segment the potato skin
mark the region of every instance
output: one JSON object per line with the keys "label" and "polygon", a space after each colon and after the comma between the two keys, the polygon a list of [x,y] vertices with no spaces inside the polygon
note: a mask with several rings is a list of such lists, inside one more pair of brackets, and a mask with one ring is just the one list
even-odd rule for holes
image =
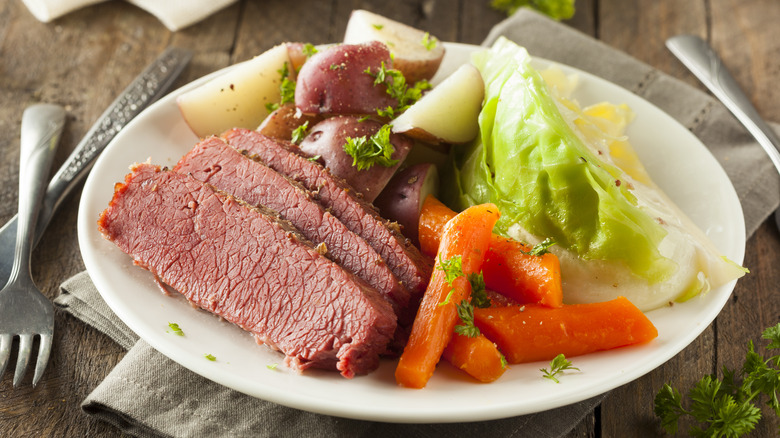
{"label": "potato skin", "polygon": [[383,62],[387,68],[391,68],[392,62],[389,51],[383,43],[374,41],[361,44],[344,44],[333,46],[312,56],[301,68],[298,74],[295,96],[296,106],[305,114],[343,115],[348,114],[375,114],[378,108],[397,107],[397,101],[387,94],[387,87],[383,84],[374,85],[375,78],[365,71],[378,72]]}
{"label": "potato skin", "polygon": [[296,42],[287,42],[286,45],[290,59],[291,65],[290,71],[296,75],[303,65],[307,60],[307,56],[304,53],[304,43]]}
{"label": "potato skin", "polygon": [[374,204],[379,210],[381,216],[392,221],[396,222],[402,226],[402,233],[411,240],[414,245],[419,246],[418,227],[422,203],[429,194],[437,195],[439,183],[437,167],[431,163],[420,163],[406,168],[395,174],[375,200]]}
{"label": "potato skin", "polygon": [[[445,55],[445,47],[439,40],[423,31],[405,24],[366,10],[352,10],[343,41],[350,44],[360,43],[368,41],[380,41],[388,46],[393,55],[394,61],[393,68],[402,72],[407,82],[411,85],[420,80],[424,79],[429,80],[435,75]],[[427,46],[423,43],[423,39],[434,42],[433,46]]]}
{"label": "potato skin", "polygon": [[312,115],[300,114],[296,116],[296,106],[290,102],[278,108],[268,115],[257,129],[257,131],[266,136],[291,141],[293,131],[308,121],[310,127],[323,119],[318,115]]}
{"label": "potato skin", "polygon": [[383,123],[370,119],[365,119],[355,116],[335,116],[326,119],[311,127],[309,133],[300,144],[300,151],[310,157],[316,157],[335,175],[343,179],[358,192],[362,194],[366,201],[372,202],[385,186],[409,153],[413,143],[408,137],[400,134],[391,134],[390,140],[394,148],[391,158],[399,162],[391,167],[385,167],[379,164],[374,165],[367,169],[361,170],[352,165],[354,158],[344,151],[344,146],[347,142],[347,138],[368,137],[372,136],[382,128]]}
{"label": "potato skin", "polygon": [[407,82],[412,85],[421,80],[429,80],[434,77],[440,66],[444,56],[443,49],[440,56],[432,59],[408,59],[397,55],[394,60],[394,68],[402,72]]}

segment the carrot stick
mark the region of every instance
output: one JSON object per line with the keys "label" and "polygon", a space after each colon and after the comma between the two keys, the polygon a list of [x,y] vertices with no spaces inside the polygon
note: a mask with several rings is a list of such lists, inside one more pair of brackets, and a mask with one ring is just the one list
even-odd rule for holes
{"label": "carrot stick", "polygon": [[539,303],[548,307],[561,307],[563,303],[563,297],[560,268],[558,257],[549,252],[541,255],[530,255],[526,253],[532,249],[515,240],[493,234],[483,269],[483,273],[487,287],[505,295],[521,303]]}
{"label": "carrot stick", "polygon": [[509,363],[521,363],[545,360],[551,360],[560,354],[570,357],[649,341],[657,337],[658,333],[651,321],[635,306],[623,296],[612,300],[598,303],[566,305],[560,308],[549,308],[534,303],[522,306],[494,307],[474,310],[475,321],[477,326],[486,337],[497,344]]}
{"label": "carrot stick", "polygon": [[483,335],[471,337],[458,334],[454,334],[441,355],[454,366],[464,371],[479,381],[485,383],[493,382],[501,376],[506,369],[506,364],[496,345]]}
{"label": "carrot stick", "polygon": [[[444,228],[433,274],[417,313],[408,342],[400,358],[395,374],[397,382],[404,387],[423,388],[431,377],[445,347],[453,336],[453,331],[458,319],[456,305],[470,298],[471,289],[467,276],[480,271],[489,243],[492,229],[499,216],[498,208],[492,204],[484,204],[468,208],[449,221]],[[442,263],[450,262],[459,258],[461,259],[462,274],[449,283],[442,268]]]}
{"label": "carrot stick", "polygon": [[[559,259],[551,252],[540,256],[526,254],[532,249],[518,241],[493,234],[483,268],[486,286],[521,303],[540,303],[549,307],[559,307],[563,304]],[[422,252],[429,255],[435,254],[439,246],[443,226],[457,214],[435,198],[429,195],[423,203],[418,228],[419,239]]]}
{"label": "carrot stick", "polygon": [[445,205],[433,196],[429,194],[423,203],[418,224],[418,236],[422,252],[427,255],[432,256],[436,255],[442,238],[442,232],[446,223],[458,214]]}

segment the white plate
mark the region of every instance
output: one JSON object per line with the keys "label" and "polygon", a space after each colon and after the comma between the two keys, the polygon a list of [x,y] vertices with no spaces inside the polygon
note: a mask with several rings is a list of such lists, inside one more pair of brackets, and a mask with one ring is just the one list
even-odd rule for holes
{"label": "white plate", "polygon": [[[204,80],[199,80],[169,95],[142,113],[118,135],[97,161],[85,185],[78,218],[79,243],[87,270],[108,305],[129,327],[161,353],[202,376],[246,394],[304,410],[351,418],[395,422],[457,422],[496,419],[547,410],[587,399],[634,380],[664,363],[693,341],[717,316],[733,289],[734,282],[688,302],[647,313],[660,332],[658,338],[649,344],[576,357],[573,362],[582,371],[567,373],[560,385],[543,378],[539,370],[548,363],[513,365],[496,383],[478,384],[443,362],[424,390],[398,388],[393,377],[395,361],[385,360],[374,373],[347,381],[334,372],[314,371],[299,375],[282,366],[282,355],[255,344],[253,338],[238,328],[204,312],[192,308],[182,297],[163,296],[148,272],[133,265],[131,259],[102,237],[95,224],[99,214],[109,204],[115,183],[123,180],[130,164],[150,159],[155,164],[172,166],[198,141],[182,120],[175,102],[176,95]],[[653,178],[732,261],[743,262],[745,235],[741,206],[728,177],[710,153],[689,131],[654,106],[618,86],[588,74],[561,65],[565,73],[577,72],[581,80],[575,96],[583,105],[605,100],[615,103],[627,103],[638,115],[628,129],[628,135]],[[447,53],[439,77],[467,60],[474,46],[447,43]],[[185,338],[166,333],[168,322],[177,322],[186,334]],[[204,354],[215,355],[216,363],[204,358]],[[536,60],[537,67],[549,64],[543,60]]]}

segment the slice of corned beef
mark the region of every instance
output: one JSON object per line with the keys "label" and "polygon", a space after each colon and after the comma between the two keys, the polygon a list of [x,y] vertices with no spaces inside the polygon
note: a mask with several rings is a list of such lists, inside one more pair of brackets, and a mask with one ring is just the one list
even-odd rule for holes
{"label": "slice of corned beef", "polygon": [[298,184],[265,165],[246,156],[217,137],[209,137],[199,143],[179,161],[173,170],[181,173],[188,174],[254,206],[261,205],[277,212],[294,226],[315,245],[324,244],[324,248],[318,248],[348,271],[354,273],[391,300],[399,316],[410,314],[407,310],[410,299],[409,293],[390,270],[379,255],[365,240],[354,233],[313,199],[307,191]]}
{"label": "slice of corned beef", "polygon": [[162,281],[181,293],[192,303],[233,323],[254,334],[257,340],[284,352],[288,366],[301,370],[310,367],[338,369],[345,378],[367,373],[378,366],[379,360],[396,328],[396,318],[389,303],[371,287],[317,252],[312,245],[291,226],[267,209],[251,207],[189,176],[145,164],[135,165],[123,184],[117,184],[113,198],[97,223],[102,234]]}
{"label": "slice of corned beef", "polygon": [[222,136],[230,145],[255,157],[273,169],[300,183],[307,189],[314,193],[317,200],[351,230],[366,240],[384,259],[393,272],[415,296],[420,297],[425,290],[431,274],[431,265],[411,243],[401,235],[397,227],[382,218],[374,208],[359,197],[354,190],[319,164],[297,153],[291,143],[265,136],[255,131],[244,129],[231,129]]}

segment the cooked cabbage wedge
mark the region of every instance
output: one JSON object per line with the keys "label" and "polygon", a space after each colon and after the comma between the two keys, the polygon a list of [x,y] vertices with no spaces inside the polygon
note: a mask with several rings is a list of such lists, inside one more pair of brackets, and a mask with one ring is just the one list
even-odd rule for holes
{"label": "cooked cabbage wedge", "polygon": [[479,117],[480,135],[474,142],[452,151],[452,172],[443,186],[448,187],[447,202],[459,209],[486,202],[496,203],[503,213],[495,231],[532,244],[549,237],[558,243],[550,249],[560,257],[564,284],[564,300],[568,303],[598,302],[624,295],[642,310],[651,310],[675,300],[683,301],[742,276],[747,270],[721,256],[711,242],[651,180],[623,133],[633,114],[627,106],[604,103],[584,108],[567,97],[575,85],[559,70],[538,72],[529,65],[530,57],[524,48],[502,38],[489,50],[477,52],[471,60],[482,74],[486,89],[484,105]]}

